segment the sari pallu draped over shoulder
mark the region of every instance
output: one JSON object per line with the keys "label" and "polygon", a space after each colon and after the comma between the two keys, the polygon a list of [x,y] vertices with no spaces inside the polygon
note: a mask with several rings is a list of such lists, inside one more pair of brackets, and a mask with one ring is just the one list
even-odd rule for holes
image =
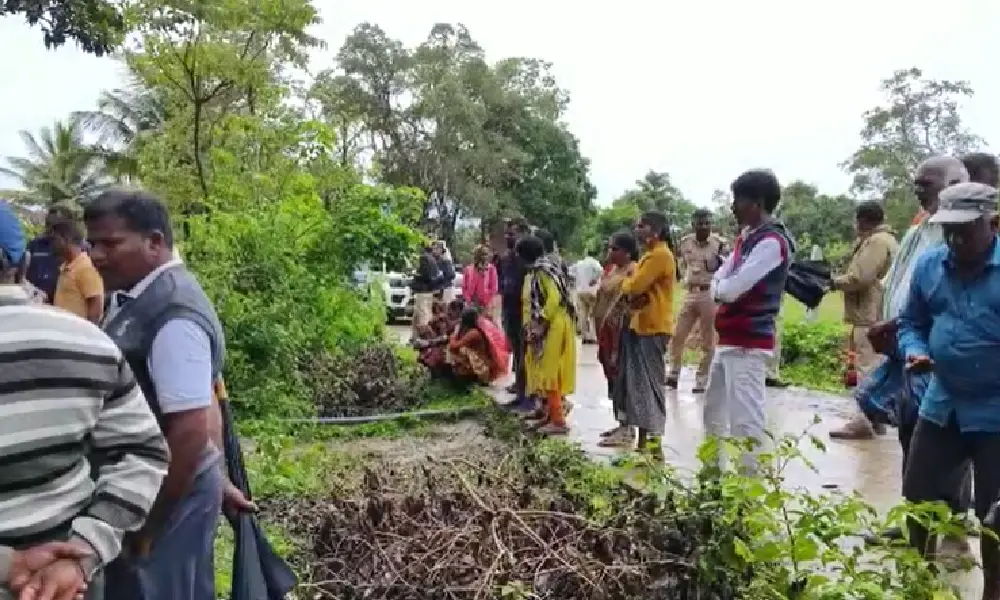
{"label": "sari pallu draped over shoulder", "polygon": [[493,378],[494,380],[507,374],[508,366],[511,350],[509,343],[502,330],[498,327],[488,318],[481,316],[477,318],[477,327],[483,334],[494,369]]}
{"label": "sari pallu draped over shoulder", "polygon": [[[576,318],[575,306],[572,301],[564,274],[562,269],[551,260],[548,256],[544,256],[527,269],[530,271],[540,271],[550,278],[558,291],[560,304],[566,309],[572,319]],[[545,303],[545,294],[540,279],[536,277],[531,279],[530,302],[531,327],[539,331],[543,331],[545,327],[544,307]],[[537,339],[535,344],[539,344],[539,352],[541,340]]]}
{"label": "sari pallu draped over shoulder", "polygon": [[621,290],[622,283],[629,273],[629,267],[624,268],[613,268],[605,273],[597,289],[593,315],[597,325],[598,359],[604,371],[606,377],[612,382],[617,374],[618,347],[622,330],[627,323],[629,315],[629,309]]}

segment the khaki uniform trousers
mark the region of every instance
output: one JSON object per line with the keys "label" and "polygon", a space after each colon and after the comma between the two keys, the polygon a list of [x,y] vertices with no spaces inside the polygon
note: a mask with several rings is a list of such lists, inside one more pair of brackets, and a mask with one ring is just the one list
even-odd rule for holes
{"label": "khaki uniform trousers", "polygon": [[428,324],[432,317],[432,312],[434,300],[434,294],[430,292],[424,293],[413,293],[414,305],[414,310],[412,320],[412,328],[415,334],[418,328]]}
{"label": "khaki uniform trousers", "polygon": [[680,373],[687,339],[697,323],[701,339],[702,356],[696,374],[696,385],[702,387],[706,385],[710,368],[715,351],[716,339],[714,320],[716,307],[707,286],[698,287],[691,286],[688,290],[676,319],[674,336],[671,342],[670,362],[671,366],[669,378],[676,379]]}

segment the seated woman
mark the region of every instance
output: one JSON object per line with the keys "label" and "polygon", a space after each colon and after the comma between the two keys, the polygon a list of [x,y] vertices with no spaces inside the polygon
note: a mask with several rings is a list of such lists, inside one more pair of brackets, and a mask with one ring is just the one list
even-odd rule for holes
{"label": "seated woman", "polygon": [[506,374],[509,356],[509,349],[506,339],[500,329],[487,318],[483,316],[474,308],[467,308],[462,313],[459,328],[448,343],[448,359],[456,379],[461,382],[471,382],[488,385]]}
{"label": "seated woman", "polygon": [[447,362],[447,356],[446,352],[449,338],[458,326],[464,306],[461,300],[455,300],[446,307],[443,302],[437,301],[432,306],[432,316],[430,322],[417,328],[416,335],[411,341],[411,345],[420,352],[418,361],[429,369],[433,377],[445,377],[449,375],[451,369]]}

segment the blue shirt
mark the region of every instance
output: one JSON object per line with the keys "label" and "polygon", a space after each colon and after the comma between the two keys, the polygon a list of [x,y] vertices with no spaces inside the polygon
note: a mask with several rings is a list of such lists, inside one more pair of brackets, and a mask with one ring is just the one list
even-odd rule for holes
{"label": "blue shirt", "polygon": [[910,292],[899,319],[899,346],[905,357],[927,355],[933,360],[933,377],[921,401],[920,416],[944,427],[953,413],[962,432],[1000,432],[1000,244],[995,241],[983,271],[970,279],[961,279],[956,270],[946,245],[932,247],[917,260],[910,286]]}

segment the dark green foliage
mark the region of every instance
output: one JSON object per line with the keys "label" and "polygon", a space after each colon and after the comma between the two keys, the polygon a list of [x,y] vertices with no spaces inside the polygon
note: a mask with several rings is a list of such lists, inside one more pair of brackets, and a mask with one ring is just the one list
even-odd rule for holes
{"label": "dark green foliage", "polygon": [[102,56],[114,50],[120,42],[125,30],[125,20],[116,3],[105,0],[3,0],[0,4],[0,16],[22,14],[30,26],[41,26],[44,42],[47,48],[53,49],[62,46],[68,41],[75,41],[83,51],[98,56]]}

